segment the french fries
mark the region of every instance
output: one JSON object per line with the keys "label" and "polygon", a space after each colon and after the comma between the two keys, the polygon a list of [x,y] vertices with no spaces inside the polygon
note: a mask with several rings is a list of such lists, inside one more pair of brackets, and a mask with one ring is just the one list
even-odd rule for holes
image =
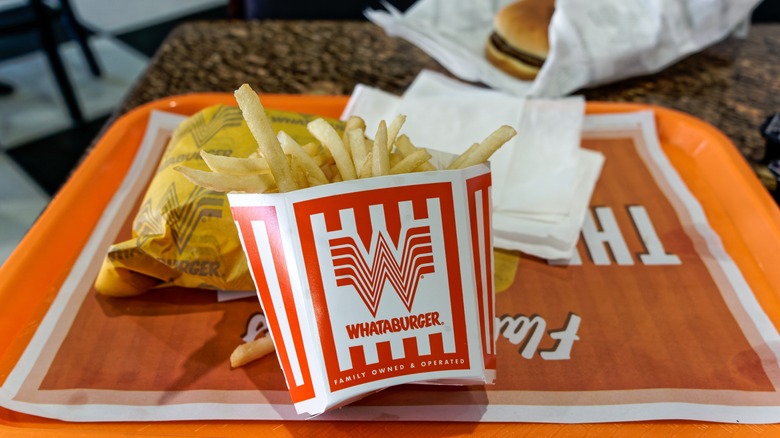
{"label": "french fries", "polygon": [[235,174],[212,172],[208,172],[183,166],[178,166],[175,169],[184,175],[187,179],[200,186],[210,190],[222,192],[235,191],[261,193],[271,191],[275,185],[271,177],[265,174]]}
{"label": "french fries", "polygon": [[483,140],[482,142],[470,148],[461,156],[463,158],[456,168],[466,168],[486,161],[504,144],[516,134],[516,130],[506,125],[500,127]]}
{"label": "french fries", "polygon": [[[420,149],[414,146],[406,135],[401,135],[397,137],[395,145],[401,154],[408,156],[413,154]],[[430,163],[426,160],[417,168],[421,171],[433,171],[437,169]]]}
{"label": "french fries", "polygon": [[375,136],[372,153],[372,176],[379,176],[388,175],[390,168],[390,159],[386,144],[387,144],[387,127],[385,121],[381,121]]}
{"label": "french fries", "polygon": [[232,175],[249,175],[263,173],[270,173],[270,168],[266,160],[262,157],[258,155],[253,155],[245,158],[241,157],[234,157],[211,154],[205,150],[201,150],[200,155],[209,168],[214,172],[219,173],[226,173]]}
{"label": "french fries", "polygon": [[306,150],[284,131],[280,131],[278,137],[285,153],[290,155],[296,162],[305,174],[305,179],[309,181],[310,185],[317,185],[326,184],[329,182],[326,176],[315,160],[306,152]]}
{"label": "french fries", "polygon": [[230,363],[232,368],[237,368],[255,360],[257,360],[269,354],[275,350],[274,345],[270,336],[266,335],[252,341],[242,344],[235,348],[230,357]]}
{"label": "french fries", "polygon": [[258,149],[267,160],[277,186],[281,193],[298,189],[291,171],[290,167],[279,142],[257,94],[251,88],[248,84],[243,84],[234,94],[248,127],[258,144]]}
{"label": "french fries", "polygon": [[[361,118],[353,116],[348,119],[342,136],[325,119],[316,119],[307,124],[307,129],[321,144],[310,143],[302,146],[284,132],[274,133],[258,95],[245,83],[234,93],[250,131],[257,141],[258,150],[248,157],[225,157],[201,151],[201,155],[211,172],[183,167],[176,168],[192,182],[211,190],[265,193],[284,192],[336,182],[413,172],[437,170],[430,162],[431,154],[423,148],[416,147],[406,135],[400,133],[407,117],[399,115],[388,125],[382,120],[373,139],[366,137],[366,124]],[[498,128],[481,142],[474,144],[452,162],[446,169],[462,169],[487,161],[491,155],[516,134],[514,129],[506,125]]]}
{"label": "french fries", "polygon": [[329,150],[341,175],[343,180],[352,180],[357,178],[355,167],[349,151],[335,129],[323,119],[316,119],[307,125],[308,131]]}
{"label": "french fries", "polygon": [[387,141],[388,152],[392,151],[392,148],[395,143],[400,130],[405,122],[406,116],[402,115],[398,115],[391,123],[388,128],[388,143]]}
{"label": "french fries", "polygon": [[348,133],[353,130],[365,131],[365,123],[363,119],[359,117],[355,116],[351,116],[346,122],[343,137],[342,136],[343,141],[346,146],[351,148],[350,138],[348,137]]}
{"label": "french fries", "polygon": [[[201,149],[201,156],[211,172],[181,166],[176,169],[192,182],[211,190],[225,192],[231,191],[261,193],[284,192],[336,182],[373,177],[438,170],[430,163],[431,155],[426,149],[416,147],[407,136],[400,133],[407,117],[399,115],[388,126],[385,121],[381,121],[373,139],[366,137],[366,124],[360,117],[350,117],[341,136],[325,119],[315,119],[307,124],[307,129],[321,144],[310,143],[302,146],[285,132],[274,133],[258,95],[245,83],[234,93],[247,125],[257,143],[257,151],[246,157],[232,157],[216,155]],[[461,169],[484,162],[499,148],[517,133],[510,126],[501,126],[482,141],[473,145],[449,165],[447,169]],[[238,346],[230,357],[231,367],[236,368],[264,356],[275,349],[269,335]]]}
{"label": "french fries", "polygon": [[390,169],[390,174],[399,174],[412,172],[416,169],[429,161],[431,157],[430,153],[423,149],[419,149],[406,156]]}
{"label": "french fries", "polygon": [[363,131],[360,129],[351,129],[345,133],[351,149],[353,162],[358,173],[358,177],[362,177],[359,171],[365,162],[368,155],[368,152],[366,148],[366,144]]}

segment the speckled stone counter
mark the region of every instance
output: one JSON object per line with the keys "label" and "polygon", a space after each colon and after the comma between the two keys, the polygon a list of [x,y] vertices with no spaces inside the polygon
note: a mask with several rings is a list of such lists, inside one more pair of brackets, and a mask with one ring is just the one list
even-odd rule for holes
{"label": "speckled stone counter", "polygon": [[[356,83],[369,84],[400,95],[423,68],[447,73],[445,69],[419,49],[403,40],[386,36],[382,29],[368,22],[292,21],[217,21],[187,23],[173,30],[119,110],[118,115],[140,104],[159,98],[182,93],[213,91],[232,91],[245,81],[259,91],[269,93],[350,94]],[[728,136],[753,165],[763,156],[764,142],[757,129],[767,116],[780,110],[780,25],[753,25],[747,40],[729,39],[681,61],[654,75],[623,81],[580,92],[591,100],[642,102],[660,105],[687,112],[716,126]]]}

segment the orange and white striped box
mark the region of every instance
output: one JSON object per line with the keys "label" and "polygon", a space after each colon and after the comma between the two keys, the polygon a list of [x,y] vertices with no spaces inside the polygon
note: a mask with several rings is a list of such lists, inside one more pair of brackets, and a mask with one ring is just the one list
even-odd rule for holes
{"label": "orange and white striped box", "polygon": [[462,170],[423,172],[342,182],[281,194],[228,194],[230,205],[293,402],[298,413],[318,414],[392,385],[416,382],[456,384],[492,383],[495,375],[493,262],[490,194],[491,176],[488,164]]}

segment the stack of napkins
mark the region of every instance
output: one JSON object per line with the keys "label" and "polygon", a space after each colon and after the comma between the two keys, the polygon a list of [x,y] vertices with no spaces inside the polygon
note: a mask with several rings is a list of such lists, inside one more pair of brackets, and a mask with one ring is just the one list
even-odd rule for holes
{"label": "stack of napkins", "polygon": [[356,115],[366,120],[367,132],[372,135],[381,120],[392,121],[399,113],[408,116],[402,131],[416,146],[457,154],[464,152],[472,143],[480,142],[494,130],[504,124],[514,127],[519,134],[502,147],[490,160],[493,174],[494,242],[496,247],[514,250],[547,259],[564,259],[572,256],[604,158],[601,154],[579,148],[585,101],[580,97],[557,99],[524,99],[493,90],[471,86],[429,71],[423,71],[401,98],[365,85],[357,85],[341,119]]}

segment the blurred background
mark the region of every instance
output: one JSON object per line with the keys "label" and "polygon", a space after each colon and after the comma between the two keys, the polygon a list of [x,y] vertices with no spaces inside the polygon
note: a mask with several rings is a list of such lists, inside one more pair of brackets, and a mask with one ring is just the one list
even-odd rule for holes
{"label": "blurred background", "polygon": [[[77,164],[85,151],[94,140],[170,31],[183,21],[225,19],[363,19],[361,11],[367,7],[379,7],[379,2],[350,0],[338,2],[234,0],[0,0],[0,265],[4,261]],[[765,0],[753,13],[753,22],[780,22],[780,0]],[[414,0],[399,0],[390,2],[403,11],[412,4]]]}

